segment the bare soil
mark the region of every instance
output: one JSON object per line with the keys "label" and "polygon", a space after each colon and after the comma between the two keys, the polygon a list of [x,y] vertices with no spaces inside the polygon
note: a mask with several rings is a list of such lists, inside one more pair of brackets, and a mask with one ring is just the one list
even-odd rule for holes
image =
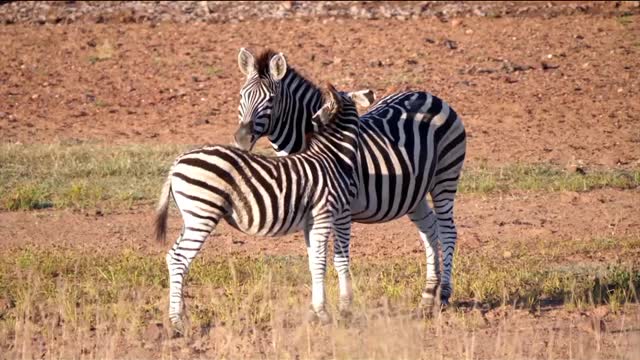
{"label": "bare soil", "polygon": [[[598,238],[640,237],[640,217],[638,211],[640,192],[633,190],[624,191],[607,189],[585,193],[515,194],[488,197],[475,195],[460,196],[456,205],[456,219],[459,229],[459,248],[462,256],[468,251],[497,242],[518,243],[537,252],[539,240],[577,241]],[[168,245],[157,244],[152,237],[153,208],[143,207],[131,211],[107,214],[66,210],[48,210],[24,212],[0,212],[0,250],[9,251],[13,248],[30,245],[82,249],[91,252],[109,253],[130,249],[152,254],[164,253]],[[407,218],[403,218],[383,224],[355,224],[353,231],[352,256],[359,259],[410,256],[423,257],[424,251],[414,226]],[[276,238],[268,238],[244,235],[224,223],[220,224],[204,248],[203,253],[214,255],[305,255],[306,251],[302,233]],[[170,217],[168,242],[172,242],[179,234],[182,223],[175,210]],[[616,253],[594,253],[591,261],[605,261]]]}
{"label": "bare soil", "polygon": [[238,94],[243,78],[235,62],[240,46],[260,50],[264,45],[283,52],[291,64],[320,84],[328,80],[343,88],[373,88],[380,95],[406,87],[428,90],[449,102],[462,117],[468,130],[468,164],[486,163],[548,162],[564,166],[579,162],[589,166],[636,167],[640,160],[640,80],[638,76],[640,51],[640,20],[633,14],[622,17],[581,14],[548,18],[505,18],[469,17],[443,22],[434,17],[402,20],[299,19],[271,20],[218,24],[133,24],[9,25],[0,27],[0,97],[0,136],[2,141],[26,143],[96,141],[111,143],[228,143],[236,126]]}

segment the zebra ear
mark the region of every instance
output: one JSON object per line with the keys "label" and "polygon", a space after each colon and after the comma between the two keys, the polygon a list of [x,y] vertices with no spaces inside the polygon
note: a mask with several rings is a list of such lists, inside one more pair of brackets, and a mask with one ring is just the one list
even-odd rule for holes
{"label": "zebra ear", "polygon": [[333,110],[334,105],[330,103],[326,103],[328,104],[323,105],[320,110],[317,111],[314,115],[312,119],[314,122],[318,122],[324,125],[328,124],[332,119],[335,114]]}
{"label": "zebra ear", "polygon": [[371,105],[375,100],[375,95],[373,91],[369,89],[361,90],[348,93],[349,97],[359,106],[363,107],[367,107]]}
{"label": "zebra ear", "polygon": [[327,101],[326,102],[317,113],[313,116],[313,120],[319,122],[324,125],[326,125],[334,119],[338,112],[341,106],[341,101],[340,96],[337,90],[330,84],[327,84],[328,92],[326,96]]}
{"label": "zebra ear", "polygon": [[284,56],[282,53],[278,53],[271,58],[269,68],[272,79],[278,81],[282,79],[286,73],[287,69],[287,64]]}
{"label": "zebra ear", "polygon": [[245,76],[247,76],[255,72],[255,60],[253,54],[248,50],[244,48],[241,48],[238,55],[238,64],[241,71]]}

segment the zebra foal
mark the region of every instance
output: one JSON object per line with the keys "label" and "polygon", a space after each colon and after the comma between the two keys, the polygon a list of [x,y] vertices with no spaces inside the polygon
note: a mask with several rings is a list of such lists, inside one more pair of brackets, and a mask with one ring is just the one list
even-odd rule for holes
{"label": "zebra foal", "polygon": [[309,135],[305,150],[295,155],[277,158],[270,158],[229,146],[209,146],[187,152],[177,158],[162,189],[155,222],[156,240],[161,241],[165,239],[170,194],[172,195],[184,222],[183,231],[165,257],[170,275],[170,294],[169,317],[176,330],[182,330],[183,282],[190,265],[208,236],[222,219],[226,220],[231,226],[247,234],[267,236],[277,236],[303,230],[307,249],[312,282],[311,316],[326,324],[330,319],[325,307],[324,279],[326,268],[327,243],[330,233],[334,234],[334,262],[339,278],[340,308],[348,308],[352,295],[349,267],[349,245],[351,226],[350,202],[355,195],[357,182],[355,170],[359,138],[359,118],[352,98],[358,95],[339,92],[329,85],[324,104],[314,115],[312,121],[313,132]]}

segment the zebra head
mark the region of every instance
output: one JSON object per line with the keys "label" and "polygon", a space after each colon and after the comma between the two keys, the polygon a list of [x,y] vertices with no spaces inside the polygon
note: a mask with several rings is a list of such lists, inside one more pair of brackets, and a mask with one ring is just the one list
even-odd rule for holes
{"label": "zebra head", "polygon": [[241,48],[238,57],[238,63],[241,71],[246,77],[246,81],[240,91],[239,120],[239,127],[234,136],[235,145],[242,149],[251,150],[259,138],[268,134],[271,125],[270,121],[273,113],[278,110],[275,106],[278,99],[274,99],[279,95],[280,82],[287,72],[287,63],[282,53],[266,52],[256,59],[249,50]]}

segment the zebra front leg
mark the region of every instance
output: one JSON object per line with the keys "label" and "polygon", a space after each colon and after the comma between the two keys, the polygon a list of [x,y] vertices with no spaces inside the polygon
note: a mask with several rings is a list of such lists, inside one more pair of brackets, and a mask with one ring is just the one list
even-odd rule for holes
{"label": "zebra front leg", "polygon": [[338,274],[339,284],[339,309],[341,317],[351,317],[351,306],[353,298],[350,269],[350,245],[351,223],[351,217],[350,213],[346,213],[341,217],[337,219],[334,225],[334,265]]}
{"label": "zebra front leg", "polygon": [[216,224],[203,224],[201,220],[195,224],[185,221],[185,227],[182,234],[178,238],[166,256],[166,260],[169,272],[169,284],[170,288],[169,305],[169,317],[174,331],[174,335],[178,336],[184,334],[184,325],[182,320],[183,300],[183,284],[191,263],[198,253],[207,237],[213,229]]}
{"label": "zebra front leg", "polygon": [[440,283],[440,277],[439,248],[437,219],[433,211],[426,200],[424,198],[418,205],[415,210],[408,215],[410,219],[418,228],[421,239],[425,247],[426,259],[426,282],[425,287],[422,293],[421,305],[431,311],[437,303],[437,294]]}
{"label": "zebra front leg", "polygon": [[309,230],[305,230],[305,236],[307,239],[307,246],[309,266],[312,282],[312,298],[311,307],[308,321],[313,322],[318,321],[322,324],[327,324],[331,322],[331,318],[325,307],[325,296],[324,281],[326,270],[326,264],[327,244],[331,229],[330,224],[323,224],[313,223]]}

